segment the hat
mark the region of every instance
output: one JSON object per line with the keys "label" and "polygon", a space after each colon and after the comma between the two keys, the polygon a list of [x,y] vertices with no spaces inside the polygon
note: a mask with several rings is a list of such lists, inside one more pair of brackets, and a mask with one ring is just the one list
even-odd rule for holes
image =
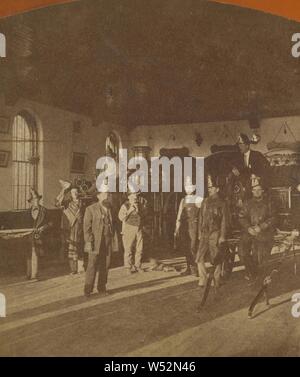
{"label": "hat", "polygon": [[250,145],[251,143],[250,139],[249,138],[246,134],[242,133],[240,133],[237,140],[237,144],[243,144]]}
{"label": "hat", "polygon": [[42,195],[38,194],[38,192],[33,188],[31,188],[30,191],[30,198],[28,199],[28,203],[30,203],[34,198],[35,200],[35,198],[40,200],[42,197]]}
{"label": "hat", "polygon": [[60,183],[62,188],[66,190],[69,189],[70,189],[71,185],[72,185],[71,182],[62,180],[60,178],[59,183]]}
{"label": "hat", "polygon": [[97,189],[97,191],[100,193],[106,192],[104,193],[106,193],[110,191],[109,189],[109,185],[104,183],[104,181],[101,185],[97,185],[96,183]]}
{"label": "hat", "polygon": [[132,185],[128,184],[128,188],[127,195],[129,196],[135,194],[140,194],[141,192],[142,191],[138,188],[136,188]]}

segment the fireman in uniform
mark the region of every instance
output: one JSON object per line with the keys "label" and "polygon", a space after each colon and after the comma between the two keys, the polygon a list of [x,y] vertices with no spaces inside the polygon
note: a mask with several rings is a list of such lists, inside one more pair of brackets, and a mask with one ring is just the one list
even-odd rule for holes
{"label": "fireman in uniform", "polygon": [[242,262],[245,266],[245,279],[250,281],[255,279],[259,269],[264,263],[270,254],[273,246],[273,239],[275,231],[276,217],[272,203],[266,195],[264,195],[264,190],[260,179],[258,177],[252,180],[252,198],[245,202],[240,211],[239,216],[239,220],[242,227],[242,234],[239,246],[239,256]]}
{"label": "fireman in uniform", "polygon": [[198,265],[199,281],[199,286],[204,287],[207,281],[208,275],[205,265],[205,261],[208,260],[212,263],[215,269],[213,282],[215,287],[218,288],[220,284],[221,270],[221,261],[222,246],[225,242],[228,229],[229,221],[227,206],[227,202],[219,196],[219,188],[216,180],[210,175],[208,175],[207,180],[208,197],[203,200],[199,213],[198,228],[199,245],[196,258],[196,261]]}
{"label": "fireman in uniform", "polygon": [[201,198],[195,195],[196,186],[192,184],[191,180],[188,176],[185,187],[186,196],[181,200],[177,216],[174,236],[179,238],[180,249],[184,252],[186,258],[187,266],[185,270],[180,274],[184,276],[191,275],[197,276],[197,266],[195,260],[197,250],[198,232],[198,219],[200,206],[201,202]]}

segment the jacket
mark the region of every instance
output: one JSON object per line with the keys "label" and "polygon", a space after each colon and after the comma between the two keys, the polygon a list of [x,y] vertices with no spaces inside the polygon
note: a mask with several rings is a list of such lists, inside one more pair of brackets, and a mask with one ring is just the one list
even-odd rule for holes
{"label": "jacket", "polygon": [[106,239],[106,243],[108,238],[112,240],[109,243],[110,247],[112,247],[112,242],[115,229],[114,224],[114,217],[110,208],[107,209],[107,214],[101,204],[98,202],[87,207],[85,212],[83,225],[85,246],[85,252],[99,254],[101,243],[103,239],[104,235],[104,222],[106,215],[108,216],[109,226],[109,234]]}

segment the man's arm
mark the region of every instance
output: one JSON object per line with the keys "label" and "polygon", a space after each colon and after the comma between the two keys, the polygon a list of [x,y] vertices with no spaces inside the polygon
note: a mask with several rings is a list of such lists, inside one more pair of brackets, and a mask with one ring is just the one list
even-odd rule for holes
{"label": "man's arm", "polygon": [[259,226],[261,229],[262,230],[266,230],[270,228],[275,226],[277,221],[277,215],[273,204],[270,199],[268,203],[268,216],[263,222],[259,224]]}
{"label": "man's arm", "polygon": [[44,212],[44,218],[43,225],[38,228],[37,230],[39,233],[43,233],[44,232],[53,226],[53,224],[49,219],[49,214],[46,208],[44,207],[42,207]]}
{"label": "man's arm", "polygon": [[180,228],[181,220],[183,209],[184,201],[185,199],[183,198],[180,203],[177,215],[176,222],[175,230],[175,234],[178,233],[178,232]]}
{"label": "man's arm", "polygon": [[63,188],[58,195],[55,200],[55,206],[58,207],[62,207],[67,208],[70,202],[70,199],[67,198],[66,189]]}
{"label": "man's arm", "polygon": [[251,224],[249,220],[249,212],[247,203],[244,203],[242,207],[239,212],[239,222],[243,229],[248,231],[249,227],[251,227]]}
{"label": "man's arm", "polygon": [[269,162],[263,154],[259,152],[257,152],[256,155],[256,163],[257,165],[256,170],[258,170],[253,173],[261,177],[262,177],[263,181],[267,183],[265,184],[268,185],[271,183],[269,181],[271,177],[271,171]]}
{"label": "man's arm", "polygon": [[89,207],[88,207],[85,212],[83,225],[84,237],[85,244],[85,248],[84,248],[86,252],[90,252],[93,251],[94,245],[94,237],[92,231],[92,222],[93,220],[91,211]]}
{"label": "man's arm", "polygon": [[226,202],[224,202],[222,209],[222,218],[221,225],[219,242],[225,242],[225,241],[227,234],[229,222],[229,214],[228,207]]}
{"label": "man's arm", "polygon": [[135,209],[133,206],[130,206],[128,210],[125,204],[123,204],[120,209],[119,212],[118,216],[120,221],[123,222],[125,222],[128,218],[130,215]]}
{"label": "man's arm", "polygon": [[206,199],[204,199],[201,204],[198,215],[198,239],[200,240],[202,232],[202,226],[203,220],[204,208],[206,204]]}

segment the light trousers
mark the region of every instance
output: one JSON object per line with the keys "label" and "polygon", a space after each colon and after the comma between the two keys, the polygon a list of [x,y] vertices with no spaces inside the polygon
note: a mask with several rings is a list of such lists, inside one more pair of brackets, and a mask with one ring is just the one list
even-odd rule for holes
{"label": "light trousers", "polygon": [[137,226],[133,226],[128,224],[124,224],[122,232],[123,234],[122,240],[123,238],[124,254],[124,263],[125,267],[130,268],[134,266],[140,268],[142,263],[143,249],[143,231]]}

